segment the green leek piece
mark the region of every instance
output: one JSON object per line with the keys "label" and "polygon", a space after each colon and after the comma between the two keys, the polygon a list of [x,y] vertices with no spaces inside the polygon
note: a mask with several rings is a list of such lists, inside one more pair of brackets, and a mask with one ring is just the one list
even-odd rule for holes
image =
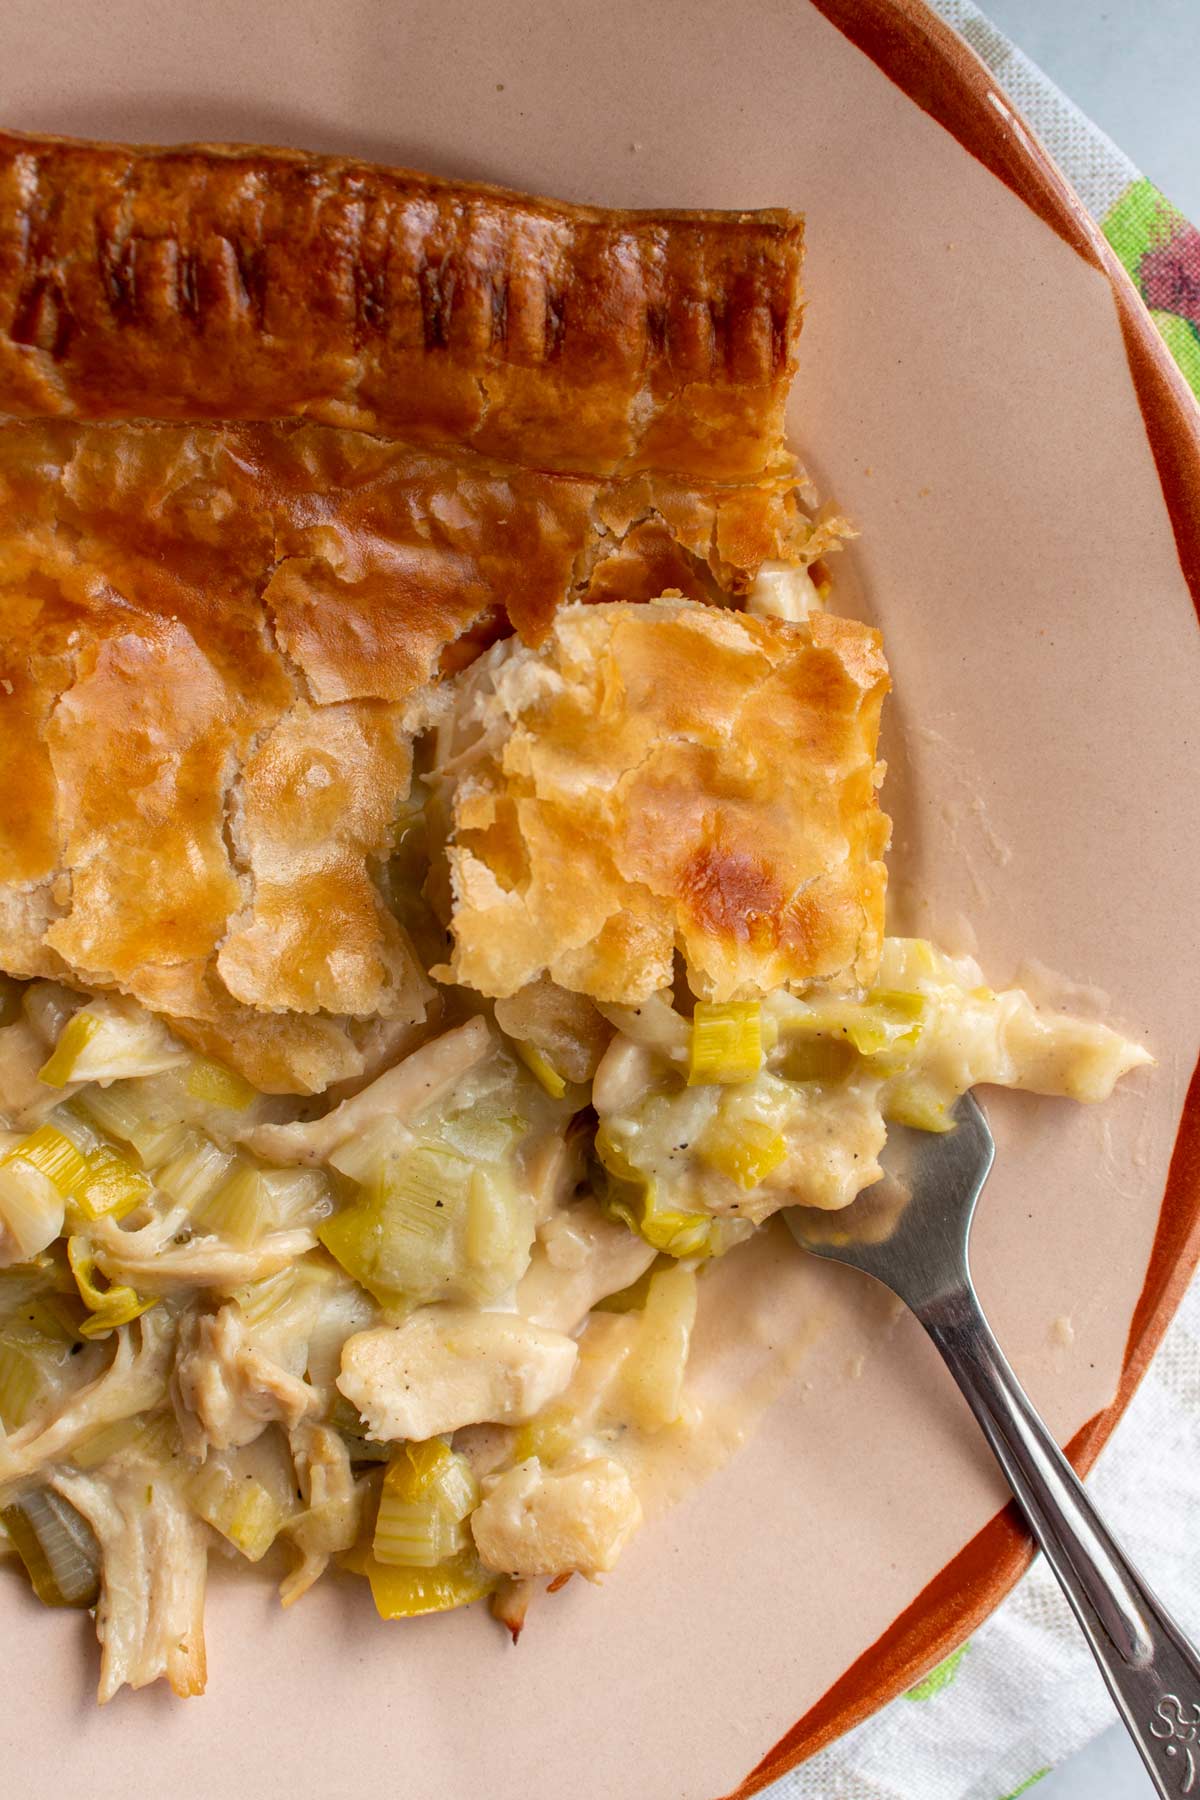
{"label": "green leek piece", "polygon": [[[358,1572],[366,1574],[379,1617],[384,1620],[408,1618],[452,1610],[483,1598],[495,1589],[498,1578],[483,1570],[476,1557],[469,1551],[433,1569],[395,1566],[379,1562],[374,1556],[360,1554],[355,1560]],[[344,1566],[355,1566],[345,1559]]]}
{"label": "green leek piece", "polygon": [[697,1002],[694,1012],[689,1045],[688,1086],[715,1083],[739,1083],[752,1079],[761,1069],[763,1063],[762,1006],[758,1001],[724,1003]]}
{"label": "green leek piece", "polygon": [[52,1490],[34,1489],[4,1508],[0,1515],[9,1538],[28,1573],[36,1595],[46,1606],[85,1608],[94,1606],[99,1597],[101,1560],[99,1546],[88,1522],[64,1499]]}
{"label": "green leek piece", "polygon": [[43,1329],[40,1302],[32,1302],[22,1309],[19,1320],[6,1322],[0,1344],[0,1420],[6,1431],[16,1430],[32,1418],[53,1392],[55,1373],[69,1356],[70,1340],[57,1332],[51,1323],[49,1329]]}
{"label": "green leek piece", "polygon": [[593,1169],[593,1188],[601,1208],[658,1250],[676,1258],[704,1257],[720,1253],[720,1225],[711,1215],[665,1206],[660,1201],[657,1182],[633,1166],[617,1145],[604,1124],[597,1130],[595,1144],[598,1160]]}
{"label": "green leek piece", "polygon": [[178,1429],[172,1412],[161,1411],[135,1414],[98,1427],[76,1442],[71,1452],[71,1460],[76,1467],[88,1472],[98,1468],[119,1454],[135,1453],[148,1463],[167,1463],[178,1451]]}
{"label": "green leek piece", "polygon": [[450,1559],[468,1544],[463,1522],[479,1502],[479,1487],[467,1461],[440,1438],[406,1444],[394,1453],[383,1481],[373,1543],[373,1557],[381,1563],[430,1569]]}
{"label": "green leek piece", "polygon": [[18,1155],[10,1154],[0,1160],[0,1225],[6,1227],[23,1259],[45,1251],[62,1230],[65,1204],[62,1194],[51,1178]]}
{"label": "green leek piece", "polygon": [[193,1209],[193,1220],[205,1231],[215,1233],[242,1247],[249,1247],[274,1224],[273,1199],[264,1172],[240,1157],[235,1159],[224,1180]]}
{"label": "green leek piece", "polygon": [[698,1153],[703,1161],[735,1182],[746,1192],[754,1189],[787,1158],[787,1143],[782,1134],[768,1123],[751,1117],[723,1121],[719,1115],[704,1131],[697,1147]]}
{"label": "green leek piece", "polygon": [[185,1122],[145,1080],[118,1080],[105,1087],[90,1085],[72,1098],[68,1105],[70,1110],[107,1135],[130,1145],[146,1168],[153,1169],[171,1160],[189,1135]]}
{"label": "green leek piece", "polygon": [[48,1086],[63,1087],[72,1080],[72,1072],[81,1055],[100,1030],[102,1020],[93,1013],[79,1011],[67,1024],[59,1036],[51,1056],[38,1072],[38,1079]]}
{"label": "green leek piece", "polygon": [[566,1090],[566,1080],[553,1066],[547,1057],[533,1043],[514,1039],[514,1048],[519,1058],[530,1071],[543,1089],[551,1098],[562,1099]]}
{"label": "green leek piece", "polygon": [[454,1297],[486,1300],[505,1290],[521,1273],[532,1227],[519,1209],[510,1173],[504,1167],[484,1167],[448,1149],[422,1144],[384,1160],[354,1203],[317,1226],[318,1239],[347,1272],[391,1311],[429,1300]]}
{"label": "green leek piece", "polygon": [[930,1083],[918,1077],[899,1077],[890,1082],[884,1091],[883,1102],[884,1115],[888,1121],[919,1130],[944,1134],[954,1129],[954,1122],[945,1097]]}
{"label": "green leek piece", "polygon": [[186,1077],[186,1090],[191,1097],[216,1107],[239,1112],[245,1112],[258,1097],[257,1090],[244,1078],[215,1061],[202,1056],[195,1056],[192,1060]]}
{"label": "green leek piece", "polygon": [[158,1303],[157,1297],[143,1299],[131,1287],[117,1284],[98,1287],[96,1265],[87,1240],[79,1235],[68,1238],[67,1250],[69,1262],[81,1298],[92,1316],[80,1325],[82,1336],[90,1339],[103,1336],[138,1317]]}
{"label": "green leek piece", "polygon": [[875,1057],[915,1045],[923,1030],[929,1003],[923,994],[903,990],[876,989],[869,993],[863,1003],[833,1002],[814,1005],[806,1012],[789,1012],[783,1024],[788,1037],[813,1035],[826,1038],[841,1038],[863,1057]]}
{"label": "green leek piece", "polygon": [[155,1174],[155,1185],[179,1204],[187,1207],[195,1213],[227,1179],[235,1160],[233,1153],[223,1150],[204,1134],[189,1130],[169,1160]]}
{"label": "green leek piece", "polygon": [[188,1496],[195,1511],[251,1562],[259,1562],[274,1542],[285,1520],[285,1515],[263,1484],[250,1474],[238,1474],[211,1458],[188,1482]]}
{"label": "green leek piece", "polygon": [[87,1174],[83,1182],[72,1191],[71,1206],[89,1222],[108,1216],[120,1220],[144,1202],[151,1192],[151,1184],[147,1176],[109,1145],[100,1145],[86,1156]]}
{"label": "green leek piece", "polygon": [[18,1160],[33,1167],[50,1180],[64,1199],[70,1196],[88,1180],[87,1163],[70,1138],[54,1125],[45,1122],[17,1145],[2,1159],[5,1164]]}

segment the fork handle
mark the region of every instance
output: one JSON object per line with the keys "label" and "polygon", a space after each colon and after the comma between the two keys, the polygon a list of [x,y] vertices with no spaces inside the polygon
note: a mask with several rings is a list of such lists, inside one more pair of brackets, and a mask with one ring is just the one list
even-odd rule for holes
{"label": "fork handle", "polygon": [[972,1290],[966,1286],[926,1301],[916,1313],[950,1369],[989,1442],[1036,1539],[1071,1604],[1125,1724],[1139,1750],[1160,1796],[1200,1796],[1200,1658],[1111,1536],[1081,1484],[1022,1389],[993,1334]]}

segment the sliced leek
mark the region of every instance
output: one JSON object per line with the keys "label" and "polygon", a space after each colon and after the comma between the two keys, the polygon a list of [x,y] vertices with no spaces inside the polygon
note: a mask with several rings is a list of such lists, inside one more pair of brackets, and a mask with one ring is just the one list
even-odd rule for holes
{"label": "sliced leek", "polygon": [[483,1570],[476,1557],[468,1551],[459,1556],[432,1569],[396,1566],[383,1563],[370,1554],[356,1558],[358,1571],[367,1576],[378,1615],[384,1620],[416,1617],[451,1610],[469,1604],[493,1592],[498,1578]]}
{"label": "sliced leek", "polygon": [[85,1608],[93,1606],[99,1597],[100,1549],[90,1525],[66,1500],[51,1490],[34,1489],[4,1508],[0,1516],[10,1540],[27,1571],[37,1597],[47,1606]]}
{"label": "sliced leek", "polygon": [[136,1318],[158,1303],[158,1297],[142,1298],[130,1287],[118,1284],[98,1285],[96,1264],[86,1239],[79,1235],[68,1238],[67,1248],[70,1265],[80,1296],[91,1315],[80,1327],[81,1334],[88,1338],[101,1337]]}
{"label": "sliced leek", "polygon": [[188,1482],[188,1495],[194,1510],[249,1561],[258,1562],[276,1540],[286,1516],[264,1485],[249,1473],[242,1474],[211,1458]]}
{"label": "sliced leek", "polygon": [[178,1451],[178,1430],[174,1416],[170,1412],[136,1413],[99,1427],[76,1443],[71,1454],[73,1464],[86,1472],[98,1468],[118,1455],[136,1455],[139,1459],[156,1464],[167,1463]]}
{"label": "sliced leek", "polygon": [[189,1066],[186,1079],[186,1090],[191,1097],[216,1107],[241,1112],[248,1110],[258,1096],[257,1091],[247,1080],[215,1061],[201,1056],[194,1056]]}
{"label": "sliced leek", "polygon": [[105,1216],[120,1220],[146,1201],[152,1190],[148,1177],[110,1146],[100,1145],[86,1156],[87,1174],[85,1180],[72,1191],[70,1203],[87,1221],[94,1221]]}
{"label": "sliced leek", "polygon": [[38,1072],[38,1079],[48,1086],[64,1087],[72,1078],[72,1072],[88,1046],[100,1031],[100,1020],[94,1014],[84,1011],[75,1015],[60,1034],[53,1053]]}
{"label": "sliced leek", "polygon": [[758,1119],[747,1117],[726,1121],[719,1116],[702,1136],[697,1148],[702,1160],[737,1183],[744,1190],[749,1191],[756,1187],[786,1159],[788,1153],[786,1140],[778,1130]]}
{"label": "sliced leek", "polygon": [[520,1059],[530,1071],[543,1089],[551,1098],[562,1099],[566,1091],[566,1080],[554,1067],[547,1057],[532,1043],[525,1041],[516,1041],[513,1046]]}
{"label": "sliced leek", "polygon": [[171,1157],[155,1174],[155,1185],[177,1202],[196,1213],[227,1179],[234,1165],[234,1154],[223,1150],[204,1134],[189,1130]]}
{"label": "sliced leek", "polygon": [[763,1065],[762,1011],[759,1001],[719,1003],[698,1002],[695,1008],[690,1035],[687,1082],[689,1086],[712,1083],[732,1084],[751,1080]]}

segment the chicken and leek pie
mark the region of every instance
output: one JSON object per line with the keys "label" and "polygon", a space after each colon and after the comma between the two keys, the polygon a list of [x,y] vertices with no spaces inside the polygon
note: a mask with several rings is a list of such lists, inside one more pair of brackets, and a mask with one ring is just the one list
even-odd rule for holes
{"label": "chicken and leek pie", "polygon": [[800,324],[801,221],[786,213],[611,213],[293,152],[213,147],[149,150],[0,135],[0,1124],[0,1546],[48,1604],[96,1609],[103,1696],[165,1676],[180,1694],[204,1686],[204,1573],[211,1553],[274,1564],[290,1603],[332,1566],[366,1580],[385,1619],[438,1612],[485,1597],[515,1632],[535,1588],[610,1570],[642,1518],[641,1451],[689,1418],[688,1351],[716,1257],[735,1259],[787,1203],[842,1208],[877,1177],[889,1120],[945,1131],[954,1098],[979,1081],[1099,1101],[1146,1053],[1103,1025],[1048,1013],[923,941],[887,938],[878,727],[889,676],[878,632],[828,610],[828,559],[847,527],[816,499],[781,434]]}

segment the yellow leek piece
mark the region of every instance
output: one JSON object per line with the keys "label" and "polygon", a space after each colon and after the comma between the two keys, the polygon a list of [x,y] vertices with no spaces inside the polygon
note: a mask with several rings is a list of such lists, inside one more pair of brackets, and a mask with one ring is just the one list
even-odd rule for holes
{"label": "yellow leek piece", "polygon": [[87,1163],[71,1140],[53,1124],[45,1123],[16,1145],[1,1161],[8,1163],[18,1159],[30,1165],[50,1180],[64,1199],[73,1195],[88,1179]]}
{"label": "yellow leek piece", "polygon": [[545,1466],[549,1466],[569,1453],[578,1443],[579,1430],[572,1413],[561,1404],[553,1404],[520,1427],[513,1440],[511,1459],[513,1463],[523,1462],[536,1456]]}
{"label": "yellow leek piece", "polygon": [[237,1474],[210,1461],[188,1482],[188,1495],[196,1512],[252,1563],[261,1560],[275,1540],[285,1519],[280,1508],[264,1486],[253,1476]]}
{"label": "yellow leek piece", "polygon": [[30,1332],[0,1340],[0,1420],[6,1431],[12,1431],[24,1424],[32,1417],[44,1397],[47,1366],[44,1342],[37,1333]]}
{"label": "yellow leek piece", "polygon": [[203,1229],[220,1235],[239,1246],[248,1247],[269,1228],[273,1221],[271,1199],[263,1171],[238,1158],[225,1181],[193,1210],[193,1218]]}
{"label": "yellow leek piece", "polygon": [[108,1088],[90,1084],[67,1103],[70,1110],[104,1133],[131,1145],[146,1168],[154,1168],[171,1158],[189,1136],[186,1125],[176,1112],[166,1110],[161,1099],[142,1079],[116,1080]]}
{"label": "yellow leek piece", "polygon": [[80,1331],[84,1337],[91,1339],[106,1335],[114,1329],[131,1321],[158,1303],[157,1297],[143,1299],[129,1286],[110,1284],[102,1288],[96,1282],[97,1268],[85,1238],[71,1235],[67,1246],[69,1262],[81,1297],[92,1316],[81,1324]]}
{"label": "yellow leek piece", "polygon": [[698,1003],[694,1010],[689,1047],[688,1085],[715,1083],[733,1084],[753,1079],[763,1065],[763,1045],[760,1002]]}
{"label": "yellow leek piece", "polygon": [[23,1259],[45,1252],[62,1231],[65,1202],[61,1192],[50,1177],[17,1154],[11,1153],[0,1160],[0,1225],[6,1227]]}
{"label": "yellow leek piece", "polygon": [[177,1452],[178,1432],[173,1414],[168,1411],[134,1414],[98,1427],[76,1443],[71,1452],[73,1465],[85,1471],[95,1470],[120,1453],[134,1452],[148,1462],[165,1463]]}
{"label": "yellow leek piece", "polygon": [[363,1556],[359,1559],[370,1586],[378,1614],[384,1620],[408,1618],[452,1610],[474,1602],[492,1592],[497,1584],[497,1578],[483,1570],[475,1557],[468,1552],[433,1569],[394,1566],[382,1563],[372,1556]]}
{"label": "yellow leek piece", "polygon": [[10,1540],[27,1571],[37,1597],[47,1606],[88,1608],[98,1600],[101,1559],[99,1547],[91,1527],[69,1502],[50,1489],[36,1487],[5,1507],[0,1515]]}
{"label": "yellow leek piece", "polygon": [[239,1112],[246,1111],[258,1097],[257,1090],[246,1079],[211,1059],[197,1055],[192,1060],[186,1080],[187,1092],[191,1097],[215,1106]]}
{"label": "yellow leek piece", "polygon": [[158,1187],[178,1203],[195,1211],[223,1184],[234,1164],[233,1153],[221,1150],[208,1136],[190,1130],[167,1163],[158,1170],[155,1180]]}
{"label": "yellow leek piece", "polygon": [[605,1211],[658,1250],[675,1257],[707,1256],[714,1253],[713,1219],[708,1215],[664,1206],[659,1202],[657,1183],[634,1166],[603,1124],[596,1133],[595,1146],[600,1165],[595,1183],[596,1196]]}
{"label": "yellow leek piece", "polygon": [[894,1080],[885,1091],[883,1109],[887,1120],[914,1129],[943,1134],[955,1129],[945,1098],[928,1083],[917,1078]]}
{"label": "yellow leek piece", "polygon": [[465,1547],[466,1537],[461,1520],[454,1520],[432,1500],[409,1502],[401,1499],[385,1477],[380,1497],[373,1538],[373,1555],[378,1562],[405,1567],[435,1568]]}
{"label": "yellow leek piece", "polygon": [[62,1087],[71,1081],[75,1065],[84,1051],[100,1029],[101,1019],[95,1014],[82,1010],[70,1020],[59,1036],[51,1056],[38,1072],[38,1079],[49,1086]]}
{"label": "yellow leek piece", "polygon": [[151,1184],[147,1176],[114,1149],[101,1144],[86,1157],[87,1172],[85,1180],[72,1191],[71,1203],[89,1222],[108,1215],[119,1220],[142,1204],[151,1191]]}
{"label": "yellow leek piece", "polygon": [[541,1051],[532,1043],[521,1040],[514,1040],[514,1047],[519,1058],[535,1077],[545,1092],[555,1099],[562,1099],[566,1090],[566,1082]]}
{"label": "yellow leek piece", "polygon": [[715,1121],[704,1133],[698,1146],[699,1154],[707,1164],[734,1181],[745,1191],[752,1190],[786,1159],[788,1146],[781,1133],[767,1123],[752,1117],[733,1121]]}

